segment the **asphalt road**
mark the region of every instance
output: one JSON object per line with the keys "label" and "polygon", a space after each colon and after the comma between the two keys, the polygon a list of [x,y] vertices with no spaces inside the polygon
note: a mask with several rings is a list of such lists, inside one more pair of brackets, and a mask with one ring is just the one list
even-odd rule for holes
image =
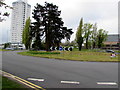
{"label": "asphalt road", "polygon": [[[2,70],[10,73],[24,79],[29,81],[44,88],[117,88],[118,86],[118,63],[102,62],[89,62],[71,61],[60,60],[41,58],[28,56],[24,56],[16,54],[19,51],[4,51],[2,54]],[[39,79],[44,81],[39,81],[35,80],[36,79]],[[30,78],[34,78],[34,79],[34,80],[30,80]],[[115,83],[117,84],[114,84]]]}

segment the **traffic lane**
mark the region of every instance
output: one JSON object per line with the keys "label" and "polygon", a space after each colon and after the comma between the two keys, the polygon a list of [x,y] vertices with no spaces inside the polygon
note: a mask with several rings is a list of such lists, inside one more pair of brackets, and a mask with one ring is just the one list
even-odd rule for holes
{"label": "traffic lane", "polygon": [[[96,72],[96,73],[101,74],[102,73],[101,77],[104,77],[102,75],[106,74],[106,73],[109,73],[107,74],[107,77],[111,77],[111,79],[113,78],[113,79],[115,79],[115,77],[117,77],[118,74],[117,74],[118,73],[118,64],[117,63],[104,63],[104,62],[100,63],[100,62],[79,62],[79,61],[64,61],[64,60],[55,60],[56,59],[36,58],[37,57],[21,56],[21,55],[18,55],[15,53],[12,52],[12,54],[15,54],[16,55],[15,62],[16,63],[16,60],[18,60],[17,63],[19,63],[20,65],[22,64],[30,66],[31,65],[31,63],[34,63],[36,65],[37,64],[38,66],[40,65],[41,67],[47,67],[48,69],[47,70],[50,68],[54,69],[54,68],[59,71],[62,70],[62,71],[68,70],[66,72],[78,73],[81,72],[81,75],[82,73],[85,73],[85,75],[84,76],[89,75],[90,74],[91,75],[93,71]],[[21,59],[21,60],[18,60],[18,59]],[[22,60],[21,58],[23,58]],[[91,70],[89,71],[89,69]],[[12,58],[13,58],[13,55]],[[34,62],[34,61],[36,61]],[[80,69],[82,69],[80,70]],[[78,71],[80,71],[78,72]],[[88,73],[88,72],[90,72]],[[117,80],[117,78],[116,79]],[[20,64],[21,63],[21,64]],[[43,69],[42,69],[43,70]],[[87,70],[88,70],[88,71]],[[113,77],[112,77],[113,76]]]}
{"label": "traffic lane", "polygon": [[[4,53],[3,56],[3,68],[8,69],[7,71],[13,72],[14,73],[15,71],[15,74],[20,76],[26,79],[30,77],[40,78],[44,78],[45,80],[44,82],[40,82],[30,81],[38,84],[42,84],[45,87],[49,87],[51,88],[56,87],[54,88],[63,87],[68,87],[72,85],[70,84],[61,84],[60,81],[63,80],[79,81],[80,83],[80,85],[73,85],[72,87],[89,87],[87,88],[94,87],[99,87],[99,85],[96,85],[96,82],[99,81],[115,81],[119,80],[117,78],[118,73],[117,75],[118,68],[117,67],[117,63],[105,63],[87,62],[68,61],[58,60],[50,59],[40,58],[32,57],[17,55],[15,53],[11,52],[7,53],[9,54]],[[15,55],[15,57],[12,56]],[[18,68],[13,68],[16,67]],[[101,85],[100,87],[102,87]],[[18,72],[19,71],[21,72]]]}

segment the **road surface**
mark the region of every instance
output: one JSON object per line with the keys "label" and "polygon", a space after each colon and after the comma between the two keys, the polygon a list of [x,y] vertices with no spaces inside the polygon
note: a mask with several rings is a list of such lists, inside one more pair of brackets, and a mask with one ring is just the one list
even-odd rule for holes
{"label": "road surface", "polygon": [[87,62],[73,61],[59,60],[43,58],[19,55],[16,53],[20,51],[4,51],[2,54],[2,70],[12,74],[29,81],[35,84],[44,88],[117,88],[118,86],[118,63],[102,62]]}

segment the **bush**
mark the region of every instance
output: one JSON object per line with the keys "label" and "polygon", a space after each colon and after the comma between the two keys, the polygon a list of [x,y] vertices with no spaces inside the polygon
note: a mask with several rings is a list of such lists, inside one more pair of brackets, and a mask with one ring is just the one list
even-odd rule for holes
{"label": "bush", "polygon": [[32,54],[60,54],[60,52],[39,52],[35,51],[31,51],[27,53]]}

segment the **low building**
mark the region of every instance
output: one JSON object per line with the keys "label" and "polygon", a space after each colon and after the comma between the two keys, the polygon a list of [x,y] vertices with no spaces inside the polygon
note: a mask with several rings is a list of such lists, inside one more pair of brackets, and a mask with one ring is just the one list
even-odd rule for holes
{"label": "low building", "polygon": [[107,39],[104,43],[104,47],[101,48],[104,49],[110,49],[119,50],[119,34],[112,34],[108,35]]}
{"label": "low building", "polygon": [[25,49],[25,48],[24,44],[20,43],[12,43],[11,42],[10,47],[14,49],[21,50]]}
{"label": "low building", "polygon": [[0,44],[0,49],[3,49],[4,48],[4,44]]}

